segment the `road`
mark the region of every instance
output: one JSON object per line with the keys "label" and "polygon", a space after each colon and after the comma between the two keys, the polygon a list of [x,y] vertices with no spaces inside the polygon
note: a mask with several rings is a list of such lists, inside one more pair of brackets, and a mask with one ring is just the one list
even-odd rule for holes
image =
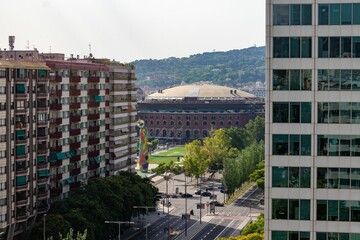
{"label": "road", "polygon": [[[193,194],[193,198],[168,198],[172,205],[173,209],[168,215],[165,210],[164,215],[161,210],[157,221],[148,227],[147,236],[148,240],[184,239],[203,240],[213,240],[219,237],[227,237],[239,235],[238,227],[250,213],[250,203],[252,212],[263,212],[262,208],[258,207],[259,200],[263,194],[260,190],[255,189],[251,189],[240,198],[235,201],[230,205],[225,205],[225,207],[215,207],[216,214],[209,214],[210,208],[206,207],[206,203],[212,200],[208,197],[201,197],[201,202],[205,204],[205,209],[201,210],[202,221],[200,225],[200,209],[197,209],[197,204],[200,203],[200,196],[193,193],[199,188],[194,181],[187,188],[187,193]],[[173,179],[168,182],[168,194],[175,194],[178,187],[178,192],[185,193],[185,184],[184,175],[176,175]],[[221,183],[214,181],[207,181],[201,184],[202,189],[211,186],[216,187],[211,192],[217,195],[217,201],[222,202],[225,195],[216,188]],[[170,236],[163,230],[170,226],[174,231],[182,233],[176,236]],[[186,221],[181,217],[185,212],[189,213],[191,209],[194,211],[194,215]],[[160,192],[166,193],[166,181],[157,185]],[[146,239],[146,233],[142,232],[131,239],[135,240]],[[187,223],[187,231],[184,230]],[[185,210],[185,201],[187,207]]]}

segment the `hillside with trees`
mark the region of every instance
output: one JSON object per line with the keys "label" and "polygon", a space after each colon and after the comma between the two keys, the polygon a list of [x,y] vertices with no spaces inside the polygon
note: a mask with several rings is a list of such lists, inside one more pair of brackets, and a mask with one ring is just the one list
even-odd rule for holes
{"label": "hillside with trees", "polygon": [[178,58],[172,57],[159,60],[148,59],[150,60],[137,60],[131,63],[135,65],[139,88],[147,86],[151,89],[167,88],[173,86],[179,85],[182,83],[189,84],[199,82],[211,82],[218,85],[223,85],[231,87],[240,87],[244,85],[258,81],[265,82],[265,47],[252,47],[238,50],[234,50],[223,52],[209,52],[192,55],[188,57]]}

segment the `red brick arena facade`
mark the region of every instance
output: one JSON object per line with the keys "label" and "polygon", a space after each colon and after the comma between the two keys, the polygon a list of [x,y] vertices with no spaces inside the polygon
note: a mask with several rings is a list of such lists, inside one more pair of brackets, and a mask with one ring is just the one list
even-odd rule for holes
{"label": "red brick arena facade", "polygon": [[154,138],[174,142],[185,142],[206,137],[211,129],[227,128],[232,127],[244,127],[247,122],[257,116],[264,116],[264,101],[249,93],[237,89],[221,86],[205,84],[193,84],[191,85],[184,85],[158,91],[145,97],[144,100],[138,102],[138,117],[145,121],[145,125],[149,132],[149,138]]}

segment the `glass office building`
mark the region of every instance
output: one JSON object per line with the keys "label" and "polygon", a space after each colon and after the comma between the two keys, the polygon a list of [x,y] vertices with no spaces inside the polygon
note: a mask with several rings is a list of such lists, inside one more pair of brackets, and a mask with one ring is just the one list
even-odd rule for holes
{"label": "glass office building", "polygon": [[290,0],[266,0],[266,29],[267,61],[266,65],[267,83],[266,106],[266,144],[265,239],[286,240],[331,240],[360,240],[360,1]]}

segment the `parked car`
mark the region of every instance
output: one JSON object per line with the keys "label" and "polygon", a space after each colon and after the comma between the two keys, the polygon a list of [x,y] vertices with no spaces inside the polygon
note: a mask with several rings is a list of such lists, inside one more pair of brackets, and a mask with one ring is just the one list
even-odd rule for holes
{"label": "parked car", "polygon": [[217,206],[222,207],[224,206],[224,204],[219,202],[220,201],[212,201],[208,204]]}
{"label": "parked car", "polygon": [[209,191],[205,191],[201,193],[201,196],[205,196],[208,197],[212,196],[212,193],[208,192]]}
{"label": "parked car", "polygon": [[208,186],[207,188],[206,186],[206,191],[210,191],[214,190],[213,186]]}
{"label": "parked car", "polygon": [[169,196],[172,198],[178,198],[178,195],[177,194],[173,194]]}
{"label": "parked car", "polygon": [[221,185],[221,186],[216,187],[219,189],[217,190],[224,190],[224,186]]}
{"label": "parked car", "polygon": [[201,195],[202,192],[201,189],[197,189],[199,190],[195,191],[195,195]]}
{"label": "parked car", "polygon": [[186,195],[185,193],[180,195],[182,196],[180,197],[185,198],[192,198],[193,196],[194,195],[187,193]]}

